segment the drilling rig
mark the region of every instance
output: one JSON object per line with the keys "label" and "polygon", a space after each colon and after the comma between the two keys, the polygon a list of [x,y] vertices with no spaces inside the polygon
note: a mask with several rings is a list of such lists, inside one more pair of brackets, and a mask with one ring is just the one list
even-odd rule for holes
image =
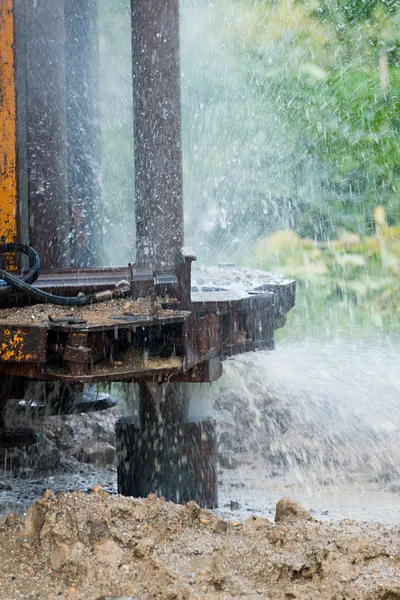
{"label": "drilling rig", "polygon": [[97,21],[97,0],[0,0],[0,427],[0,446],[35,443],[35,433],[21,428],[7,429],[4,418],[9,399],[26,400],[27,387],[34,383],[41,392],[31,405],[45,416],[104,409],[114,404],[106,393],[93,398],[84,391],[90,386],[120,382],[134,382],[138,391],[138,412],[116,421],[118,488],[123,495],[145,496],[152,491],[172,501],[196,500],[203,507],[217,506],[216,437],[213,415],[194,418],[189,407],[194,397],[201,398],[205,385],[221,377],[223,359],[241,353],[274,347],[274,331],[282,325],[295,299],[295,282],[274,279],[259,288],[234,291],[216,287],[192,288],[191,269],[196,255],[184,245],[181,130],[179,0],[135,0],[131,1],[134,192],[136,259],[122,268],[102,265],[99,218],[102,192],[98,171],[99,161]]}

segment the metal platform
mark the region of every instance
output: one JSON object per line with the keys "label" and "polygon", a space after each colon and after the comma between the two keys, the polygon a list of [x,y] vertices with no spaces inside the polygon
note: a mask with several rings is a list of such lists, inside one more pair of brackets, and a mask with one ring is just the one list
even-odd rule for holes
{"label": "metal platform", "polygon": [[[190,303],[182,311],[177,300],[175,309],[170,308],[175,304],[160,297],[155,314],[150,302],[138,315],[128,311],[115,313],[115,302],[103,303],[100,317],[89,307],[80,312],[52,315],[38,312],[32,307],[25,308],[22,312],[4,309],[0,311],[0,373],[47,381],[63,381],[85,383],[105,381],[123,381],[135,379],[170,378],[186,381],[190,378],[205,381],[216,379],[221,371],[217,363],[229,356],[261,348],[274,348],[274,330],[282,324],[287,312],[294,304],[295,291],[294,282],[283,279],[281,285],[276,283],[247,291],[192,291]],[[98,288],[102,283],[95,280],[89,282],[91,272],[86,280],[87,285]],[[107,286],[116,274],[122,275],[120,270],[106,276]],[[42,278],[37,285],[49,285],[49,280]],[[58,285],[57,278],[52,275],[53,285]],[[76,278],[81,290],[84,283]],[[135,302],[125,304],[135,308]]]}

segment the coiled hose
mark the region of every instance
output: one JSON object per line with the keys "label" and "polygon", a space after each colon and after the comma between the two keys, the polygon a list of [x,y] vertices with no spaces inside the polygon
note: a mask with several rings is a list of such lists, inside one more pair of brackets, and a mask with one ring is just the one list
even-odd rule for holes
{"label": "coiled hose", "polygon": [[0,268],[0,278],[5,281],[7,285],[0,285],[0,293],[10,292],[13,288],[25,293],[33,297],[40,302],[66,306],[82,306],[110,299],[115,295],[119,296],[124,295],[124,291],[120,290],[105,292],[74,297],[60,296],[49,293],[35,287],[31,284],[38,279],[40,267],[40,258],[37,252],[29,246],[22,244],[14,243],[0,244],[0,255],[11,252],[17,254],[23,253],[29,257],[30,266],[28,272],[22,277],[17,277]]}
{"label": "coiled hose", "polygon": [[[27,255],[29,259],[29,271],[20,279],[29,284],[35,283],[39,275],[40,265],[40,258],[36,250],[26,245],[17,243],[9,243],[0,245],[0,256],[10,252],[16,254],[22,253]],[[0,293],[9,292],[12,290],[13,286],[9,284],[3,285],[0,286]],[[1,277],[3,277],[4,270],[0,269]]]}

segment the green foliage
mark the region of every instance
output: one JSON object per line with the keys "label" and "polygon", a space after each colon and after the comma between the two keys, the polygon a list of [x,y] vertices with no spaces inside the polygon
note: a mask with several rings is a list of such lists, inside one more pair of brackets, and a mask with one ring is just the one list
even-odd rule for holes
{"label": "green foliage", "polygon": [[[181,0],[181,52],[185,222],[187,243],[192,244],[201,259],[217,261],[228,255],[250,256],[254,239],[268,236],[275,230],[292,229],[302,236],[325,242],[335,237],[341,228],[364,236],[374,232],[373,207],[384,204],[390,227],[400,223],[400,12],[398,0],[219,0],[211,4],[203,1]],[[110,262],[128,262],[134,253],[133,160],[129,0],[101,1],[99,5],[100,63],[100,98],[102,122],[103,203],[105,228]],[[126,241],[126,246],[116,257],[116,248]]]}
{"label": "green foliage", "polygon": [[324,20],[331,20],[334,12],[339,12],[346,20],[348,24],[357,25],[374,19],[374,13],[380,10],[388,14],[394,13],[397,8],[397,0],[338,0],[334,1],[330,0],[320,0],[316,9],[315,14]]}
{"label": "green foliage", "polygon": [[184,0],[181,7],[182,118],[185,219],[187,240],[196,250],[200,258],[216,261],[232,248],[248,246],[253,239],[270,233],[277,227],[291,226],[291,203],[296,191],[296,183],[293,171],[293,141],[290,132],[285,132],[275,109],[261,96],[254,94],[247,80],[254,66],[252,58],[236,52],[235,40],[231,40],[221,24],[230,26],[234,15],[224,11],[221,1],[206,7],[199,5],[195,6],[188,0]]}
{"label": "green foliage", "polygon": [[[399,222],[400,212],[400,146],[398,142],[400,105],[400,68],[391,68],[392,86],[385,103],[383,100],[377,71],[366,72],[360,69],[346,69],[334,68],[322,82],[310,83],[305,77],[297,78],[294,85],[289,85],[291,76],[270,82],[274,96],[279,95],[280,101],[279,110],[286,114],[288,127],[297,126],[299,151],[310,160],[319,160],[323,174],[320,197],[310,203],[311,212],[307,216],[307,205],[304,201],[299,211],[302,215],[299,220],[298,229],[301,234],[328,238],[338,226],[361,232],[369,231],[372,225],[367,216],[377,204],[383,204],[387,209],[390,224]],[[317,209],[319,222],[311,218]],[[283,96],[282,87],[291,92]]]}
{"label": "green foliage", "polygon": [[390,227],[385,224],[378,226],[375,234],[364,237],[342,230],[338,238],[325,243],[303,238],[291,230],[277,232],[267,239],[260,240],[257,246],[255,266],[279,272],[296,279],[299,293],[293,318],[299,317],[300,321],[292,320],[288,329],[289,335],[304,334],[304,327],[310,327],[314,329],[313,333],[321,333],[326,327],[331,328],[334,322],[341,330],[344,326],[353,328],[377,328],[381,330],[400,331],[400,227]]}
{"label": "green foliage", "polygon": [[271,103],[285,134],[293,143],[292,173],[296,184],[296,192],[292,197],[293,226],[302,235],[327,240],[341,227],[364,234],[370,232],[373,225],[369,216],[376,205],[382,204],[386,207],[389,223],[398,223],[400,218],[400,147],[398,143],[400,104],[399,28],[400,10],[397,2],[374,0],[321,0],[317,3],[285,0],[252,4],[244,0],[237,4],[243,9],[237,13],[237,22],[246,25],[245,32],[239,30],[239,25],[231,29],[236,37],[238,50],[248,65],[247,90],[271,110]]}

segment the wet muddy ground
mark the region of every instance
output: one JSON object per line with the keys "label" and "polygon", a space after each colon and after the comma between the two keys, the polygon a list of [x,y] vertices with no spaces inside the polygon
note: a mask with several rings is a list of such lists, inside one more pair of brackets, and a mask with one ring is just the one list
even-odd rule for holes
{"label": "wet muddy ground", "polygon": [[395,600],[400,598],[400,526],[386,526],[364,522],[359,524],[348,520],[335,524],[313,520],[307,512],[292,501],[284,499],[277,504],[275,522],[252,516],[241,522],[223,519],[191,502],[184,506],[164,502],[154,497],[141,500],[106,494],[98,486],[91,493],[47,494],[31,508],[22,519],[10,514],[0,528],[0,579],[2,599],[9,600],[40,598],[44,600],[93,600],[110,596],[121,596],[143,600],[238,599],[254,600],[260,598],[281,600],[318,598],[325,599]]}
{"label": "wet muddy ground", "polygon": [[[371,481],[367,476],[361,477],[356,481],[334,485],[328,485],[315,489],[300,483],[291,475],[270,475],[263,464],[249,462],[234,469],[219,469],[218,475],[219,485],[219,508],[214,512],[226,518],[243,520],[252,515],[273,519],[276,502],[284,496],[290,496],[305,506],[316,519],[327,521],[338,521],[345,518],[389,524],[400,523],[400,491],[390,491],[390,486],[379,484]],[[57,493],[68,491],[80,490],[88,492],[93,486],[98,484],[111,494],[117,494],[117,483],[116,470],[113,465],[101,466],[83,463],[74,465],[60,466],[52,472],[37,471],[36,476],[19,478],[4,470],[0,477],[0,515],[5,516],[11,511],[21,516],[32,503],[50,489]]]}

